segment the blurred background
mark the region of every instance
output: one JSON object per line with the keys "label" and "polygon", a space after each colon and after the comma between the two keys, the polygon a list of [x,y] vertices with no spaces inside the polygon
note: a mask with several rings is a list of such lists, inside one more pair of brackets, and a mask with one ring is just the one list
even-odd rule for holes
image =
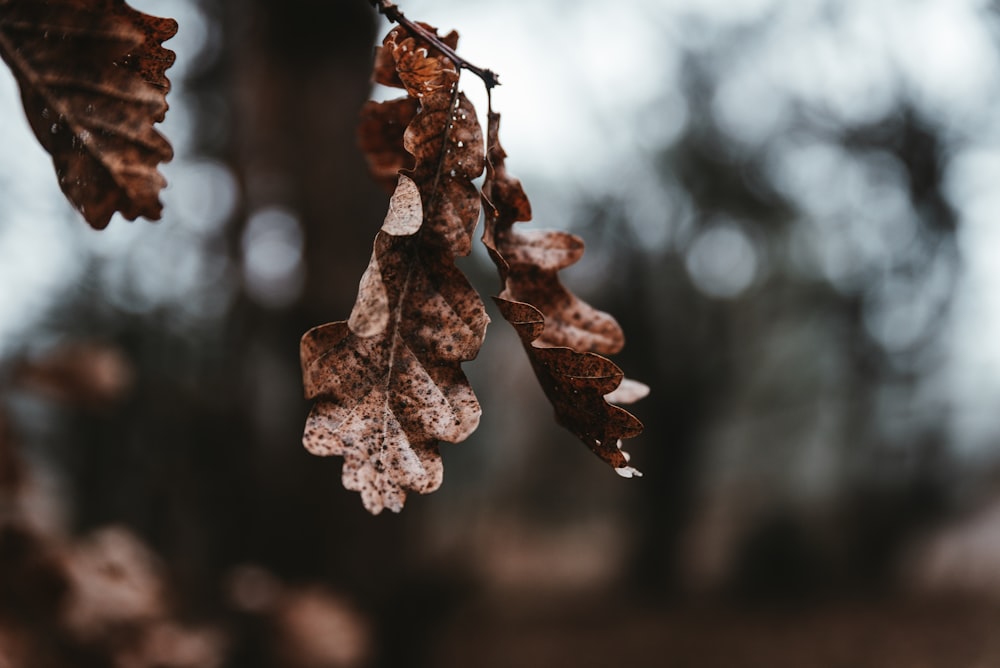
{"label": "blurred background", "polygon": [[[93,666],[231,667],[450,666],[992,666],[1000,660],[1000,227],[1000,6],[988,0],[507,0],[405,0],[406,15],[461,34],[460,54],[502,76],[494,96],[510,171],[524,182],[538,226],[569,229],[587,241],[587,256],[563,276],[574,292],[620,319],[629,341],[616,362],[653,392],[634,408],[647,430],[625,446],[644,478],[623,481],[553,422],[514,333],[495,312],[481,356],[465,368],[485,410],[479,430],[463,444],[442,446],[446,481],[433,496],[410,495],[404,512],[371,517],[340,483],[341,460],[310,457],[300,445],[304,416],[297,341],[310,326],[347,317],[388,197],[369,177],[354,135],[360,106],[371,94],[372,51],[389,27],[363,0],[133,0],[137,9],[178,20],[169,114],[160,128],[174,146],[162,222],[113,220],[107,231],[93,232],[67,204],[23,114],[13,76],[0,76],[0,574],[0,667]],[[495,271],[479,249],[462,265],[485,296],[498,291]],[[484,116],[482,85],[468,74],[462,83]]]}

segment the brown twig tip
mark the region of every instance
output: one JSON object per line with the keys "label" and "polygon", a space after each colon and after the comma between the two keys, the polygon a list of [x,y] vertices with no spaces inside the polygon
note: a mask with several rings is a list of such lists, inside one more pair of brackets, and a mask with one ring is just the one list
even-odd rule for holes
{"label": "brown twig tip", "polygon": [[477,67],[457,54],[454,50],[442,41],[437,35],[405,17],[396,5],[388,0],[369,0],[370,4],[381,14],[391,21],[400,24],[412,33],[427,41],[453,62],[456,67],[466,69],[480,78],[488,91],[494,87],[500,85],[498,74],[488,69]]}

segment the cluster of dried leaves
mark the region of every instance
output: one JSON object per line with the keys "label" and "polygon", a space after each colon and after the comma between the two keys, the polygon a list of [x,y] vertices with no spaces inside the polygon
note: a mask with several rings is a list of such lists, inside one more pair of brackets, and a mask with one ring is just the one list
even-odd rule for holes
{"label": "cluster of dried leaves", "polygon": [[39,142],[51,154],[61,189],[92,227],[103,230],[116,210],[131,221],[140,216],[158,220],[162,207],[158,196],[166,181],[157,170],[159,163],[170,160],[173,154],[169,142],[152,127],[163,119],[168,107],[165,98],[171,84],[164,74],[174,61],[174,53],[161,46],[177,32],[175,20],[150,16],[132,9],[122,0],[0,0],[0,54],[18,80],[27,117]]}
{"label": "cluster of dried leaves", "polygon": [[[475,109],[458,87],[460,66],[475,72],[490,88],[497,83],[494,73],[472,66],[456,56],[457,33],[440,37],[432,27],[407,21],[394,5],[380,0],[372,3],[401,25],[388,34],[375,62],[374,81],[405,90],[405,98],[365,106],[359,136],[375,177],[395,189],[349,320],[316,327],[302,338],[301,353],[306,396],[318,399],[308,419],[303,443],[314,454],[344,456],[344,486],[359,491],[369,511],[401,510],[407,491],[430,492],[440,485],[443,473],[438,444],[465,440],[478,425],[481,408],[460,366],[478,355],[489,319],[481,299],[454,262],[471,251],[473,234],[485,209],[484,242],[499,271],[503,289],[495,300],[503,317],[514,326],[558,421],[625,477],[637,475],[620,443],[643,428],[635,417],[612,403],[627,403],[645,395],[645,385],[624,380],[620,369],[601,355],[616,353],[624,343],[621,329],[612,317],[585,304],[559,283],[558,271],[577,261],[584,251],[581,239],[559,231],[515,231],[514,223],[531,219],[530,205],[518,181],[507,174],[498,138],[499,116],[490,110],[486,142]],[[159,193],[165,182],[157,167],[172,157],[171,146],[152,126],[164,118],[170,84],[165,75],[175,56],[161,45],[176,33],[177,22],[140,13],[121,0],[0,0],[0,54],[18,79],[28,120],[41,144],[51,154],[61,189],[94,228],[103,229],[116,211],[128,219],[160,217]],[[486,173],[481,189],[473,182]]]}
{"label": "cluster of dried leaves", "polygon": [[[507,174],[498,137],[499,115],[490,111],[486,143],[475,109],[458,87],[457,33],[439,37],[432,26],[408,24],[393,28],[377,53],[374,82],[405,90],[407,96],[385,102],[370,102],[364,107],[358,137],[376,179],[395,189],[349,319],[316,327],[305,334],[300,345],[306,397],[318,399],[306,423],[304,444],[312,454],[344,456],[343,484],[359,493],[371,513],[402,509],[407,491],[429,492],[441,485],[443,470],[437,444],[463,441],[478,426],[481,408],[460,366],[478,355],[489,319],[481,299],[455,264],[456,257],[468,255],[480,216],[485,211],[484,242],[500,273],[504,289],[495,300],[503,317],[514,326],[557,419],[622,476],[638,475],[621,448],[621,439],[636,436],[643,427],[633,415],[609,402],[625,403],[643,397],[647,389],[639,383],[623,381],[622,371],[602,355],[617,352],[625,340],[616,320],[581,301],[559,282],[558,271],[576,262],[583,253],[583,241],[570,234],[553,231],[516,232],[514,223],[531,219],[530,204],[519,182]],[[481,190],[472,181],[486,173]]]}

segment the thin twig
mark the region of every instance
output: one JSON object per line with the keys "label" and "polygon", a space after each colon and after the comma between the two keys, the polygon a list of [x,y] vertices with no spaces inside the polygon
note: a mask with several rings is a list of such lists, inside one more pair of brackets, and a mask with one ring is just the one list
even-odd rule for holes
{"label": "thin twig", "polygon": [[467,69],[481,79],[486,87],[487,91],[500,84],[498,75],[491,70],[477,67],[460,56],[450,47],[442,41],[437,35],[416,23],[406,18],[396,5],[388,0],[369,0],[372,5],[389,20],[398,23],[414,34],[427,41],[453,62],[456,67]]}

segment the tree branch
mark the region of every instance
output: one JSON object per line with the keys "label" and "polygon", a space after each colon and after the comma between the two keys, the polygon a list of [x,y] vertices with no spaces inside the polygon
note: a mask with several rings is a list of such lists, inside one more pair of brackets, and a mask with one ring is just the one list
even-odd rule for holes
{"label": "tree branch", "polygon": [[467,69],[481,79],[486,87],[487,91],[500,84],[498,75],[491,70],[477,67],[460,56],[450,47],[442,41],[437,35],[416,23],[406,18],[396,5],[388,0],[369,0],[371,5],[389,20],[404,26],[407,30],[425,40],[431,44],[454,63],[456,67]]}

